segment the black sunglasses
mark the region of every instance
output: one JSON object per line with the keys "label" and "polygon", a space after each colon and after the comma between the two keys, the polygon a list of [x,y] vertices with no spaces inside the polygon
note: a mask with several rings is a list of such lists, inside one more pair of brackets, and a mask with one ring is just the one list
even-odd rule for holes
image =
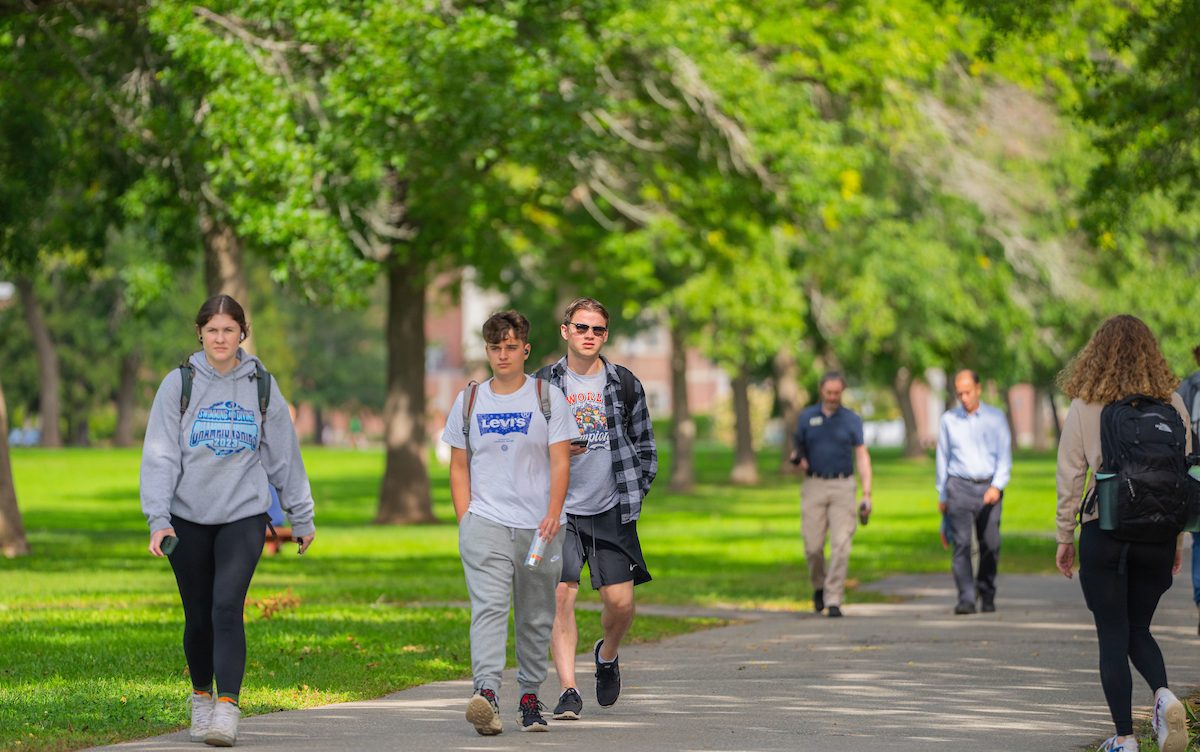
{"label": "black sunglasses", "polygon": [[583,323],[571,322],[570,325],[574,327],[576,332],[581,335],[587,333],[589,329],[597,336],[604,336],[608,331],[608,326],[590,326]]}

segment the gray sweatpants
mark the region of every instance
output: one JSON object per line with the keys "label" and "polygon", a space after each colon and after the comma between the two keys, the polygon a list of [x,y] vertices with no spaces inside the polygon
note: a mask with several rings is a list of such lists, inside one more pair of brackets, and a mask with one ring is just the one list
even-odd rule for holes
{"label": "gray sweatpants", "polygon": [[537,694],[547,675],[548,648],[555,612],[555,591],[561,575],[563,535],[562,531],[548,544],[541,565],[531,571],[523,564],[536,530],[510,528],[467,512],[461,521],[459,531],[459,548],[472,608],[470,640],[475,692],[486,688],[498,693],[506,660],[507,628],[510,598],[513,606],[518,673],[517,678],[521,694]]}

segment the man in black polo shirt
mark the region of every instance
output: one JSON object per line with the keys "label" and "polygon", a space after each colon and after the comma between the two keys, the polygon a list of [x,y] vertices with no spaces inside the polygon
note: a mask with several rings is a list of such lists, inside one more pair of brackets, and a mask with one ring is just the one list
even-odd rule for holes
{"label": "man in black polo shirt", "polygon": [[[802,533],[813,592],[814,609],[819,613],[828,605],[828,617],[840,617],[852,537],[857,527],[855,496],[855,463],[862,482],[862,500],[858,510],[864,525],[870,513],[872,474],[869,454],[864,442],[862,419],[841,404],[846,381],[839,372],[831,371],[822,376],[819,387],[820,403],[806,408],[798,419],[791,461],[802,469],[805,475],[801,489]],[[826,536],[830,538],[830,557],[827,565],[824,553]]]}

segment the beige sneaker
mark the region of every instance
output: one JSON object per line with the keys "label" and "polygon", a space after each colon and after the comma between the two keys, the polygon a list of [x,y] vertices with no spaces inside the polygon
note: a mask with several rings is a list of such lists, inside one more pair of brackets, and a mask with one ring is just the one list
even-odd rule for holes
{"label": "beige sneaker", "polygon": [[1164,687],[1156,690],[1152,721],[1152,728],[1155,734],[1160,752],[1184,752],[1189,741],[1186,725],[1186,715],[1183,705],[1170,689]]}
{"label": "beige sneaker", "polygon": [[210,746],[231,747],[236,744],[238,724],[240,716],[240,708],[234,703],[218,699],[213,708],[211,722],[204,738],[204,742]]}
{"label": "beige sneaker", "polygon": [[466,710],[466,718],[480,735],[497,735],[501,733],[503,728],[498,708],[498,703],[494,691],[487,689],[483,689],[471,697]]}
{"label": "beige sneaker", "polygon": [[189,732],[191,742],[203,742],[207,731],[211,723],[211,717],[213,712],[214,700],[213,695],[209,693],[201,693],[191,692],[189,698],[191,724]]}

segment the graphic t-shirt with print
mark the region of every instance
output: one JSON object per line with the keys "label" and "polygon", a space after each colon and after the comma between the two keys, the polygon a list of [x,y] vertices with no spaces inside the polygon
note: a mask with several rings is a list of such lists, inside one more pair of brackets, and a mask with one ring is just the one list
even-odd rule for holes
{"label": "graphic t-shirt with print", "polygon": [[563,383],[566,393],[566,401],[581,435],[588,440],[587,452],[572,458],[570,483],[565,506],[567,513],[577,515],[595,515],[611,509],[619,500],[612,463],[604,395],[606,372],[602,369],[594,375],[582,376],[566,368]]}
{"label": "graphic t-shirt with print", "polygon": [[[536,392],[535,379],[527,377],[524,385],[513,394],[497,395],[492,390],[492,379],[479,385],[471,419],[470,433],[472,453],[470,464],[471,496],[469,512],[505,526],[521,529],[536,529],[548,511],[550,486],[550,467],[548,445],[568,440],[579,435],[561,390],[545,381],[542,386],[550,396],[551,419],[548,425],[542,413]],[[456,448],[465,449],[462,416],[464,393],[460,393],[448,417],[442,440]]]}

